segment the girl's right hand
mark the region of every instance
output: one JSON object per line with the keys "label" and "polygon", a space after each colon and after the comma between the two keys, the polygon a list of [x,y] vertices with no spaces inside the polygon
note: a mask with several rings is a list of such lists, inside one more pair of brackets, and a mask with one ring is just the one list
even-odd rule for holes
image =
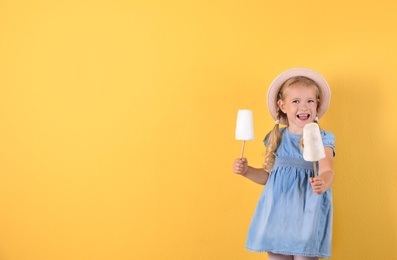
{"label": "girl's right hand", "polygon": [[234,173],[242,175],[245,175],[248,169],[248,162],[247,158],[236,158],[233,165],[233,169]]}

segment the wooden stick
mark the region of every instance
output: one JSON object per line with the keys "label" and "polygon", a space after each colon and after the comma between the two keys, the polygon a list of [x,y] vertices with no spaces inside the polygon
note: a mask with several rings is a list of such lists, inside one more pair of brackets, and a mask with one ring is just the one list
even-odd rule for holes
{"label": "wooden stick", "polygon": [[314,173],[314,177],[318,176],[317,175],[317,171],[316,167],[317,169],[316,165],[316,161],[313,162]]}
{"label": "wooden stick", "polygon": [[244,140],[242,145],[242,149],[240,159],[244,158],[243,157],[245,145],[245,140]]}

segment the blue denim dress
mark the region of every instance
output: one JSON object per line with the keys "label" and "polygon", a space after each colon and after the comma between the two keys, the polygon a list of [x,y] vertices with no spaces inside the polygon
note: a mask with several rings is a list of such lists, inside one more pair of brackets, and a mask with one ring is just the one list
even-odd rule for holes
{"label": "blue denim dress", "polygon": [[[304,161],[302,151],[298,144],[302,136],[290,133],[287,128],[281,128],[282,140],[276,154],[275,163],[268,180],[261,195],[248,232],[246,247],[249,251],[262,252],[269,252],[280,254],[314,257],[329,258],[331,254],[332,226],[332,193],[331,188],[321,195],[315,194],[312,190],[309,180],[313,173],[313,163]],[[321,134],[324,146],[334,148],[335,137],[332,133],[321,130]]]}

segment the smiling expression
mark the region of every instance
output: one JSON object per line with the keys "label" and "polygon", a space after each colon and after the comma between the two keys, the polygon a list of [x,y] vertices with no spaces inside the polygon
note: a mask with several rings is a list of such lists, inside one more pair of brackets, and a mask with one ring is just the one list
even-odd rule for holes
{"label": "smiling expression", "polygon": [[287,115],[288,121],[288,128],[290,132],[298,134],[302,134],[303,128],[306,124],[314,121],[317,114],[318,102],[318,93],[315,86],[311,85],[308,85],[298,82],[288,86],[284,91],[282,99],[279,100],[278,103],[280,110]]}

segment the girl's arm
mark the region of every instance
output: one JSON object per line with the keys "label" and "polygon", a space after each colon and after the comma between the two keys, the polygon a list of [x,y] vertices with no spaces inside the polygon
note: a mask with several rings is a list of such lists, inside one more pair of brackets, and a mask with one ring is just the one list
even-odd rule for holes
{"label": "girl's arm", "polygon": [[266,172],[263,168],[254,168],[248,165],[248,162],[246,158],[239,158],[234,161],[233,167],[233,171],[237,174],[239,174],[256,183],[264,185],[266,184],[270,173]]}
{"label": "girl's arm", "polygon": [[330,147],[325,147],[325,151],[326,157],[324,158],[319,161],[319,174],[317,177],[313,178],[310,179],[313,190],[316,194],[321,194],[328,190],[331,186],[333,182],[334,178],[333,159],[333,149]]}

